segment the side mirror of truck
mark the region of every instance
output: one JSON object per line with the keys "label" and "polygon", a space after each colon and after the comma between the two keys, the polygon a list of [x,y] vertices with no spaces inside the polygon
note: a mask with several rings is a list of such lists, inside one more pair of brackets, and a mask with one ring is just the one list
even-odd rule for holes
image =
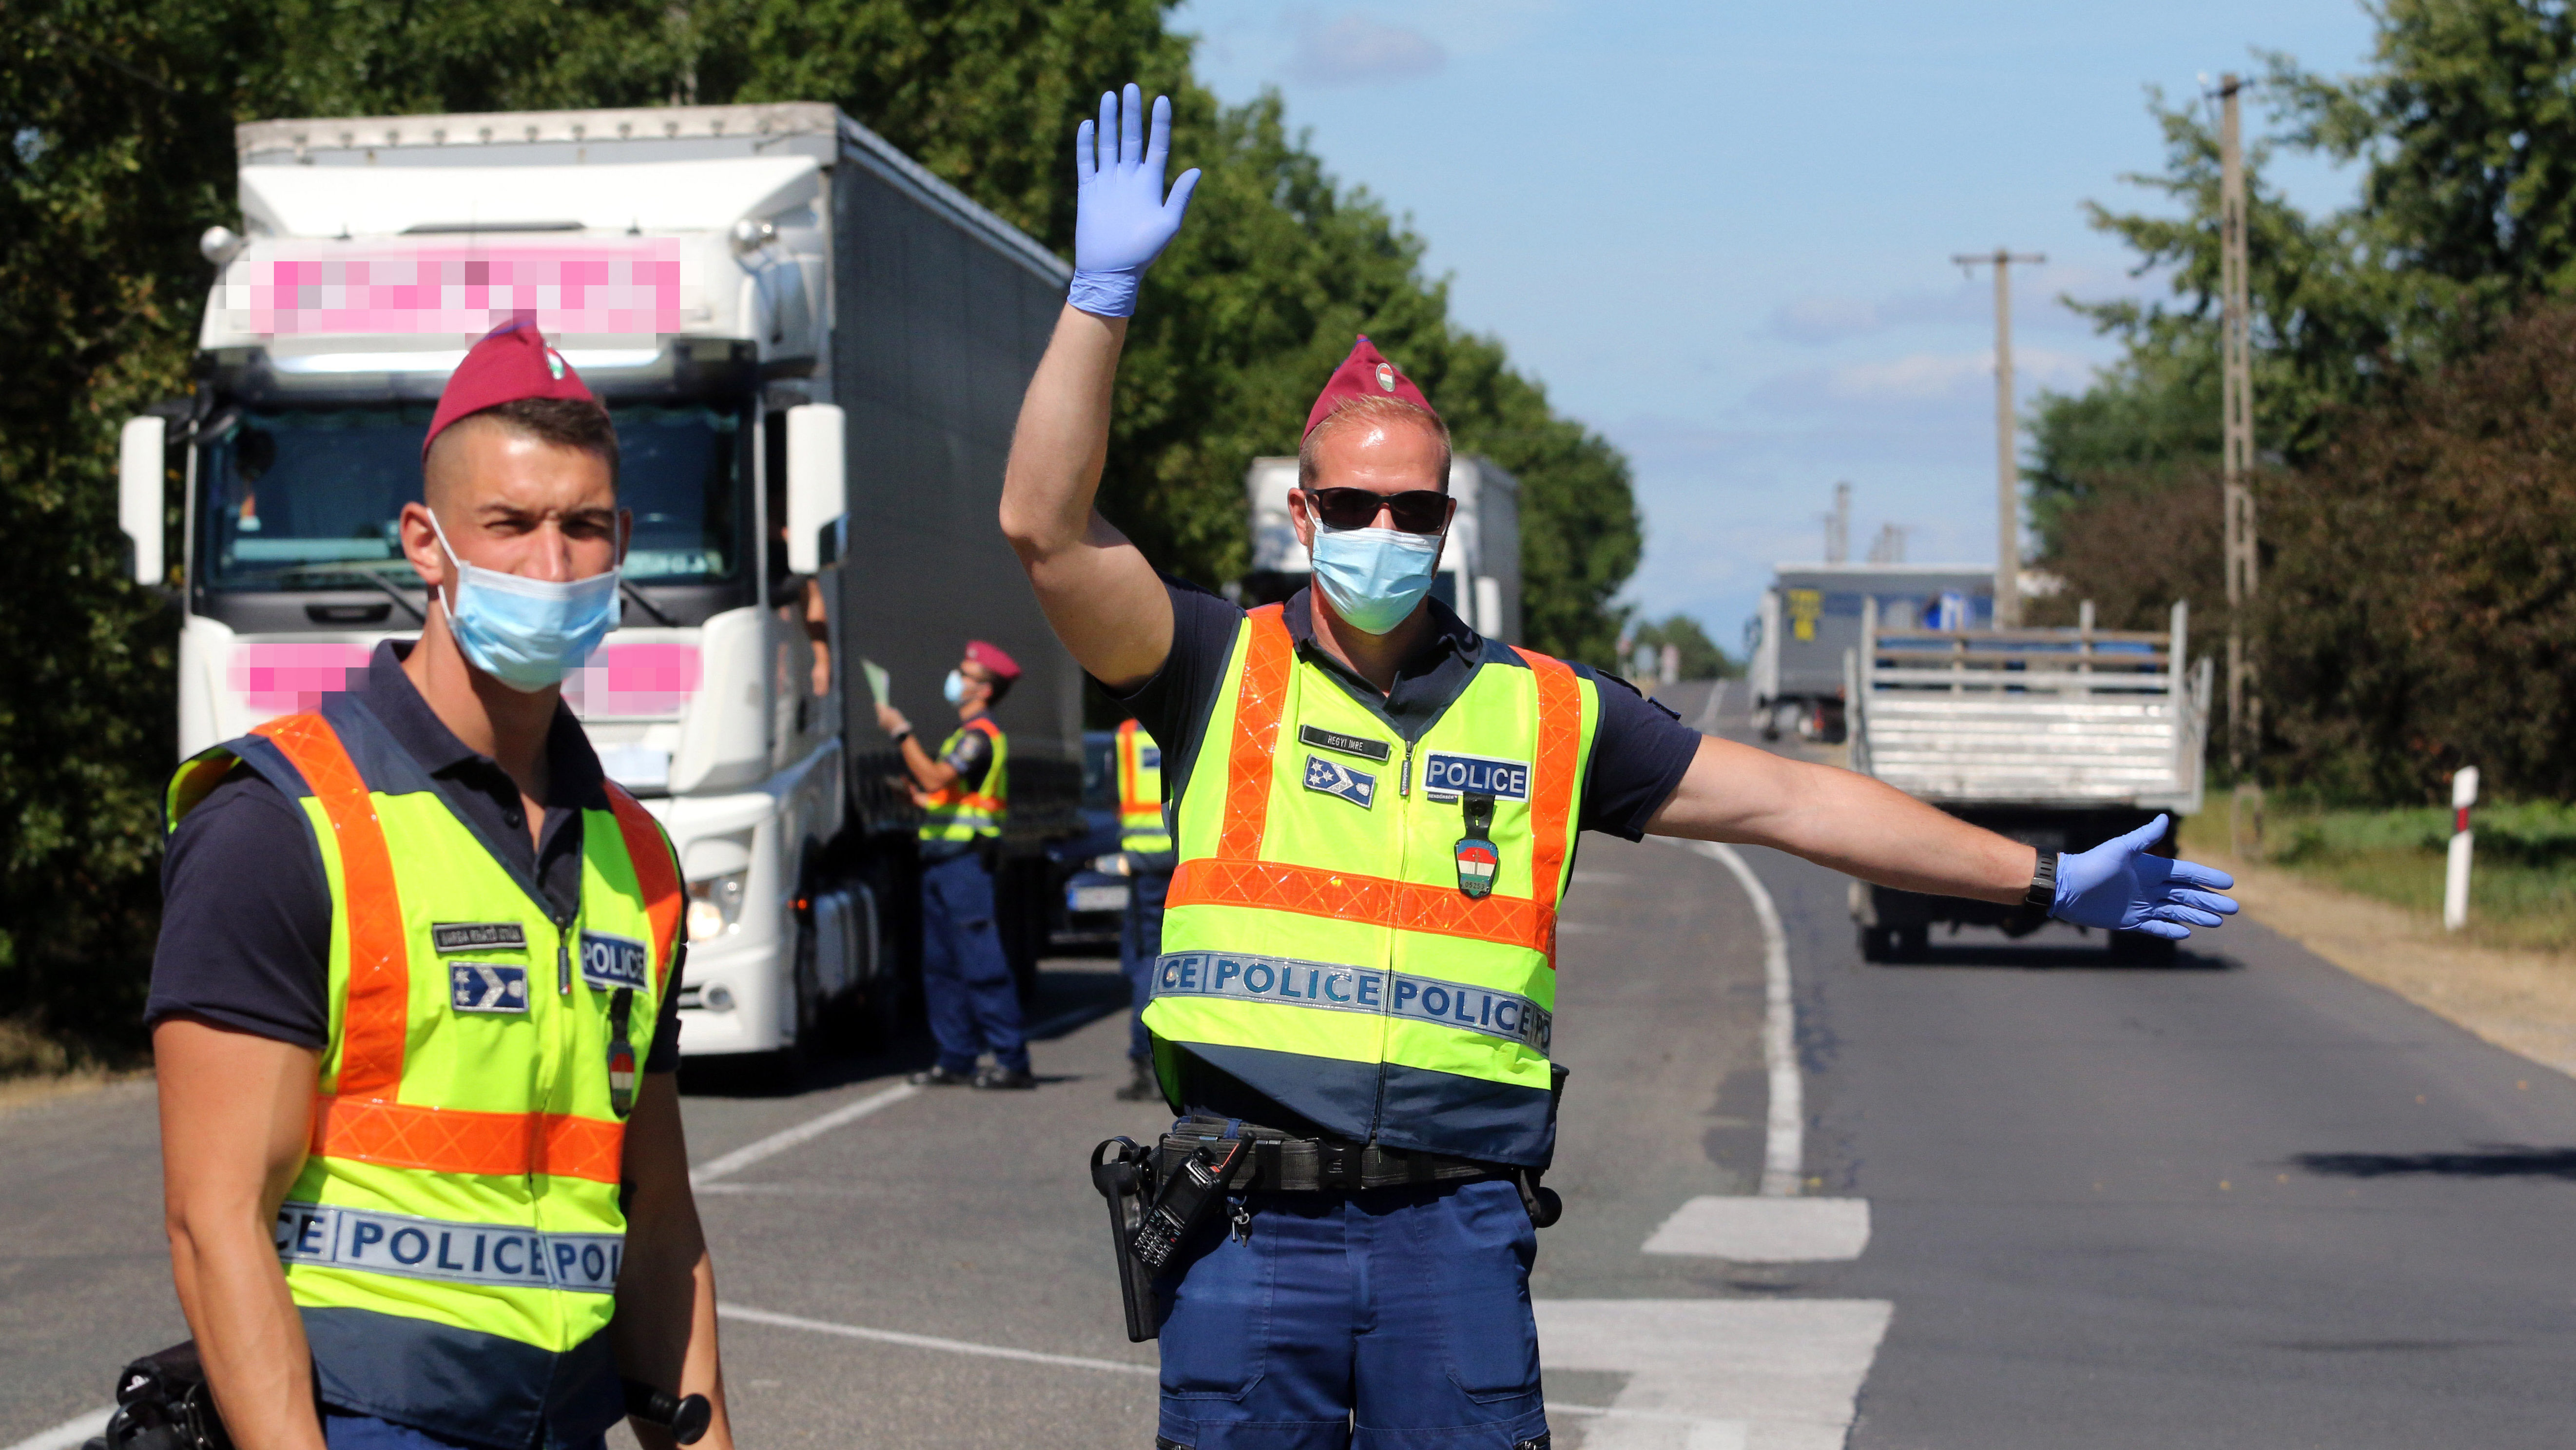
{"label": "side mirror of truck", "polygon": [[800,574],[815,574],[824,564],[822,535],[847,512],[844,412],[832,404],[805,404],[789,409],[786,415],[787,455],[786,522],[789,569]]}
{"label": "side mirror of truck", "polygon": [[132,578],[138,584],[154,586],[164,583],[164,484],[167,465],[165,419],[155,416],[142,416],[125,421],[120,435],[118,516],[121,529],[132,542]]}

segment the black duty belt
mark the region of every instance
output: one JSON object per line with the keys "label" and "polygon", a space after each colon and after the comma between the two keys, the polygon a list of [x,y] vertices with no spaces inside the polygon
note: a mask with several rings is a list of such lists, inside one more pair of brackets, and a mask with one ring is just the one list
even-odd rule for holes
{"label": "black duty belt", "polygon": [[1155,1157],[1157,1174],[1164,1174],[1205,1143],[1235,1136],[1250,1140],[1251,1150],[1228,1178],[1229,1189],[1287,1192],[1345,1191],[1513,1176],[1507,1167],[1445,1155],[1289,1135],[1278,1130],[1196,1115],[1182,1120],[1160,1139]]}

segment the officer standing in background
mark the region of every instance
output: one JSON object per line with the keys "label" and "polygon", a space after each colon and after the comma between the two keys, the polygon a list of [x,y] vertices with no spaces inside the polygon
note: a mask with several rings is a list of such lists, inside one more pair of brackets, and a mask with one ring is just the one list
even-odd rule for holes
{"label": "officer standing in background", "polygon": [[1306,422],[1291,520],[1314,560],[1314,588],[1251,612],[1164,578],[1092,507],[1108,445],[1116,367],[1143,270],[1180,227],[1196,171],[1164,193],[1169,106],[1157,101],[1150,132],[1135,86],[1078,131],[1076,275],[1019,417],[1000,515],[1051,623],[1076,659],[1166,745],[1177,859],[1147,1017],[1161,1082],[1183,1117],[1164,1153],[1228,1152],[1234,1203],[1183,1245],[1159,1285],[1162,1403],[1157,1444],[1183,1450],[1540,1449],[1549,1443],[1527,1280],[1555,1133],[1556,919],[1582,829],[1766,844],[1889,887],[2023,904],[2074,922],[2180,937],[2233,911],[2223,874],[2145,854],[2164,822],[2078,855],[2041,854],[1857,775],[1698,735],[1614,676],[1481,638],[1428,594],[1451,515],[1448,432],[1422,394],[1363,338],[1326,384]]}
{"label": "officer standing in background", "polygon": [[[418,641],[383,643],[349,690],[192,758],[170,784],[164,918],[147,1009],[157,1068],[167,1221],[177,1291],[232,1443],[242,1450],[412,1450],[598,1447],[625,1407],[619,1376],[713,1401],[709,1446],[731,1446],[717,1356],[715,1287],[691,1192],[677,1096],[680,874],[661,828],[602,771],[558,684],[616,622],[627,517],[616,502],[617,441],[607,412],[531,325],[510,324],[475,345],[447,383],[423,446],[424,498],[400,510],[399,544],[434,601]],[[667,1430],[638,1422],[647,1450],[670,1446]]]}
{"label": "officer standing in background", "polygon": [[[909,1079],[917,1085],[1023,1090],[1036,1087],[1023,1035],[1017,987],[1004,952],[996,912],[994,866],[1009,799],[1008,737],[990,715],[1021,672],[1010,656],[994,645],[975,639],[944,681],[943,692],[962,722],[933,757],[922,747],[904,716],[889,705],[878,706],[879,724],[896,740],[924,818],[919,830],[925,1005],[938,1049],[938,1062]],[[989,1049],[994,1060],[979,1073],[979,1054]]]}
{"label": "officer standing in background", "polygon": [[1121,967],[1130,985],[1133,1010],[1130,1052],[1133,1079],[1114,1094],[1123,1101],[1156,1101],[1163,1096],[1152,1065],[1150,1036],[1143,1018],[1150,996],[1150,969],[1161,952],[1165,900],[1175,859],[1162,786],[1161,749],[1132,716],[1120,724],[1115,739],[1123,865],[1129,877],[1130,892],[1120,938]]}

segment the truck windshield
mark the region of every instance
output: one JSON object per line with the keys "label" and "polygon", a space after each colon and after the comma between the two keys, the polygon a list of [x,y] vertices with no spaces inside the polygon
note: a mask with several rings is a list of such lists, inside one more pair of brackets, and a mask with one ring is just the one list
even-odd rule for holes
{"label": "truck windshield", "polygon": [[[198,486],[203,505],[197,570],[205,586],[220,590],[342,589],[352,573],[378,573],[407,588],[416,578],[400,553],[396,527],[401,506],[420,497],[420,446],[433,410],[423,404],[325,409],[242,410],[216,430],[200,456]],[[719,582],[734,577],[742,564],[745,454],[741,414],[698,405],[610,407],[620,440],[620,503],[634,515],[634,533],[624,567],[627,578],[642,584]]]}

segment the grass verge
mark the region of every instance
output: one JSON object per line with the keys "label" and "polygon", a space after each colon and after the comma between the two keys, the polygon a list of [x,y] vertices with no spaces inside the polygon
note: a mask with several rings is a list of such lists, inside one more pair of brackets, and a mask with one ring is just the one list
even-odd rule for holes
{"label": "grass verge", "polygon": [[[2273,808],[2265,825],[2263,863],[2308,881],[2394,905],[2438,924],[2443,899],[2446,850],[2453,823],[2450,811],[2434,808],[2379,810],[2310,810]],[[2543,951],[2576,951],[2576,807],[2548,802],[2482,807],[2476,814],[2469,924],[2455,939],[2471,945]],[[2197,848],[2225,850],[2227,823],[2223,801],[2186,824],[2185,839]]]}

